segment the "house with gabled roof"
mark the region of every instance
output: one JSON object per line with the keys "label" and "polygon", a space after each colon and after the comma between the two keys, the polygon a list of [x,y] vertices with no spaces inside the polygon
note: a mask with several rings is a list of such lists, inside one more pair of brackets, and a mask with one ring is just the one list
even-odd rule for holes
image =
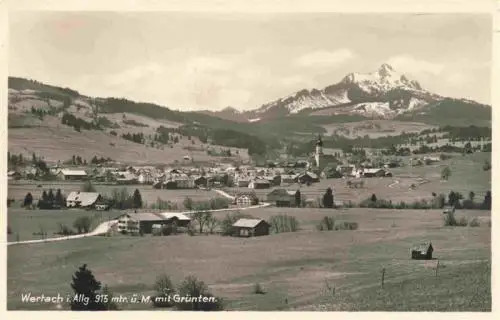
{"label": "house with gabled roof", "polygon": [[266,220],[260,219],[250,219],[242,218],[235,222],[232,226],[232,235],[239,237],[248,237],[269,235],[270,231],[270,224],[265,221]]}

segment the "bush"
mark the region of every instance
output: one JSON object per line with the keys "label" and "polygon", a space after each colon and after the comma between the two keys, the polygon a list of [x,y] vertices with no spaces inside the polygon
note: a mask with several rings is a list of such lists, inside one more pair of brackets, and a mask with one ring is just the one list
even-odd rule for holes
{"label": "bush", "polygon": [[455,217],[453,212],[450,212],[446,214],[444,220],[445,220],[444,225],[447,226],[466,226],[468,225],[468,221],[466,217],[461,217],[458,221]]}
{"label": "bush", "polygon": [[57,234],[65,236],[72,235],[74,234],[74,232],[71,228],[66,225],[59,223],[59,232],[58,230]]}
{"label": "bush", "polygon": [[480,223],[478,219],[477,218],[473,218],[469,223],[469,226],[472,227],[479,227],[480,225]]}
{"label": "bush", "polygon": [[79,234],[84,233],[88,233],[90,230],[92,222],[91,218],[86,216],[83,216],[78,218],[74,221],[73,227],[77,230],[78,235]]}
{"label": "bush", "polygon": [[457,222],[453,212],[449,212],[445,215],[444,220],[444,225],[447,226],[456,226],[457,224]]}
{"label": "bush", "polygon": [[461,217],[457,222],[457,226],[466,226],[468,225],[468,221],[466,217]]}
{"label": "bush", "polygon": [[326,230],[330,231],[334,229],[335,223],[335,222],[333,217],[325,216],[316,228],[320,231]]}
{"label": "bush", "polygon": [[186,302],[184,301],[176,303],[177,310],[204,311],[218,311],[223,310],[223,303],[222,299],[215,297],[209,292],[206,284],[202,281],[193,276],[187,276],[184,280],[179,287],[179,293],[180,297],[197,297],[201,296],[216,300],[207,302],[194,301]]}
{"label": "bush", "polygon": [[295,217],[286,215],[278,215],[276,216],[272,216],[270,219],[271,230],[275,233],[292,232],[298,231],[299,225],[298,221]]}
{"label": "bush", "polygon": [[153,306],[159,308],[172,307],[173,303],[166,298],[171,295],[175,294],[175,288],[169,276],[165,275],[160,275],[157,279],[154,285],[154,289],[156,294],[153,298],[152,303],[153,301]]}
{"label": "bush", "polygon": [[335,225],[335,230],[357,230],[359,225],[355,222],[344,221]]}
{"label": "bush", "polygon": [[253,293],[258,294],[265,294],[265,292],[260,284],[261,283],[256,283],[254,284]]}

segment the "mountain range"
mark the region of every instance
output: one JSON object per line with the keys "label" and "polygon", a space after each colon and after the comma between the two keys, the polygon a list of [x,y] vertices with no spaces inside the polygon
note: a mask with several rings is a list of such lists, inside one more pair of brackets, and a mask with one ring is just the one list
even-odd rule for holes
{"label": "mountain range", "polygon": [[388,64],[383,64],[375,71],[367,74],[357,73],[349,73],[337,83],[328,86],[322,89],[303,89],[286,96],[264,104],[257,109],[243,112],[231,107],[216,112],[208,111],[201,111],[205,114],[233,121],[246,122],[256,122],[297,115],[327,115],[331,116],[340,115],[357,115],[370,118],[387,119],[401,119],[424,116],[435,112],[434,108],[439,108],[440,105],[452,103],[481,107],[487,107],[472,100],[444,97],[424,89],[418,81],[409,79],[405,74],[400,73]]}

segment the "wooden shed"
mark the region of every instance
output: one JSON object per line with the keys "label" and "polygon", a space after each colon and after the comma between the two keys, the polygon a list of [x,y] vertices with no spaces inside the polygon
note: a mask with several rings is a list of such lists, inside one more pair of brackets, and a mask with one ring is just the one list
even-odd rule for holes
{"label": "wooden shed", "polygon": [[245,237],[260,236],[269,235],[270,230],[270,226],[265,220],[261,219],[246,219],[242,218],[237,221],[232,225],[233,229],[232,235],[239,237]]}
{"label": "wooden shed", "polygon": [[411,249],[411,258],[415,260],[431,260],[434,249],[431,242],[426,242],[415,246]]}

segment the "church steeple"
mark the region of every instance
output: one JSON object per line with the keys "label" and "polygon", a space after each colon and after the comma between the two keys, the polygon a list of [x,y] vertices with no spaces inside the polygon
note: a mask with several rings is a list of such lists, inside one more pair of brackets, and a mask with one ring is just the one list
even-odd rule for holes
{"label": "church steeple", "polygon": [[322,135],[318,135],[318,140],[317,138],[316,146],[321,147],[323,146],[323,142],[321,136]]}

